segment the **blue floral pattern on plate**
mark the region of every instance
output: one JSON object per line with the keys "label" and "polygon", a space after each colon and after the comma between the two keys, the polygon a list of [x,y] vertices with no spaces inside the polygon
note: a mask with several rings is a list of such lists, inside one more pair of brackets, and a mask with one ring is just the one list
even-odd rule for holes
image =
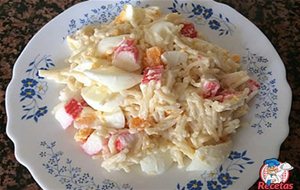
{"label": "blue floral pattern on plate", "polygon": [[220,190],[225,189],[231,186],[235,181],[239,179],[239,174],[244,172],[243,171],[246,169],[246,165],[250,165],[254,163],[251,159],[246,156],[247,152],[246,150],[241,152],[237,151],[232,151],[229,156],[227,161],[222,165],[221,165],[217,171],[210,173],[204,173],[201,177],[201,179],[193,179],[188,182],[184,185],[177,183],[176,190],[200,190],[204,189],[213,190]]}
{"label": "blue floral pattern on plate", "polygon": [[20,90],[20,102],[22,102],[22,109],[25,113],[24,114],[21,118],[22,120],[25,119],[27,120],[32,119],[36,122],[38,122],[38,119],[43,116],[48,112],[48,110],[47,106],[42,105],[44,106],[39,105],[39,102],[43,100],[43,96],[44,96],[48,89],[47,82],[43,80],[44,78],[39,76],[38,73],[39,70],[47,70],[50,68],[55,66],[52,59],[50,55],[46,55],[41,57],[39,54],[33,61],[29,63],[28,68],[26,71],[27,75],[28,76],[21,81],[22,85],[21,89]]}
{"label": "blue floral pattern on plate", "polygon": [[[97,8],[91,9],[91,12],[89,13],[84,14],[83,17],[78,20],[72,19],[69,24],[68,26],[67,35],[73,34],[75,32],[81,28],[89,24],[104,23],[110,21],[116,17],[120,13],[123,8],[124,4],[133,4],[131,0],[123,0],[119,2],[114,4],[102,5],[101,7]],[[134,1],[134,5],[138,6],[142,3],[139,1]]]}
{"label": "blue floral pattern on plate", "polygon": [[243,58],[243,64],[246,66],[249,73],[255,76],[260,84],[259,94],[256,97],[256,104],[255,102],[256,113],[254,118],[252,121],[251,127],[257,129],[257,133],[261,135],[264,131],[264,128],[268,128],[272,127],[270,120],[272,118],[276,119],[278,115],[278,108],[277,101],[278,95],[278,90],[276,86],[276,79],[272,76],[272,72],[268,70],[267,64],[269,64],[269,60],[263,56],[253,53],[247,48],[247,54]]}
{"label": "blue floral pattern on plate", "polygon": [[172,12],[178,12],[184,15],[188,18],[195,23],[199,25],[208,25],[210,29],[218,32],[219,36],[226,35],[232,35],[234,31],[235,27],[235,25],[234,24],[230,22],[229,18],[220,13],[218,14],[214,12],[212,8],[208,8],[202,5],[197,3],[193,3],[189,2],[189,3],[178,2],[178,0],[173,0],[172,6],[168,7],[168,9]]}
{"label": "blue floral pattern on plate", "polygon": [[110,179],[106,179],[102,181],[99,185],[92,176],[88,173],[84,173],[80,167],[73,166],[72,160],[68,158],[64,159],[63,156],[64,153],[61,151],[55,151],[56,141],[49,143],[43,141],[39,144],[44,148],[39,154],[39,156],[47,160],[43,165],[49,174],[59,179],[59,182],[64,185],[66,189],[79,190],[133,190],[132,186],[128,184],[124,184],[120,186],[120,185]]}

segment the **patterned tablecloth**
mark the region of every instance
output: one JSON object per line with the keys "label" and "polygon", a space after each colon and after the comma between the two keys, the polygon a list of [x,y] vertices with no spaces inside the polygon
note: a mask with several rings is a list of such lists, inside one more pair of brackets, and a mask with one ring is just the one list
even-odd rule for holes
{"label": "patterned tablecloth", "polygon": [[[17,58],[25,46],[31,38],[40,28],[57,15],[69,7],[81,1],[78,0],[51,1],[38,0],[0,0],[0,85],[0,97],[1,107],[0,120],[1,124],[0,131],[0,189],[29,189],[27,190],[41,189],[34,180],[26,168],[17,162],[14,155],[14,147],[12,141],[10,141],[6,134],[5,91],[8,84],[11,79],[13,66]],[[287,70],[287,78],[293,92],[293,102],[289,120],[290,128],[290,133],[288,137],[281,146],[279,160],[288,162],[294,167],[290,180],[294,185],[295,189],[300,189],[300,117],[296,115],[300,113],[300,46],[300,19],[299,15],[300,5],[300,0],[246,0],[242,1],[230,0],[219,0],[229,5],[241,13],[261,29],[273,44],[281,57]],[[257,189],[257,184],[254,184],[251,190]]]}

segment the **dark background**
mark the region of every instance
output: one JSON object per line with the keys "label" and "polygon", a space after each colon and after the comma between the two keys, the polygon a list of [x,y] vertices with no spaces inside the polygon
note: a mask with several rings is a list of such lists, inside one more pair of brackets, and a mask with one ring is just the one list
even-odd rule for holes
{"label": "dark background", "polygon": [[[12,141],[9,140],[6,134],[5,91],[8,84],[11,79],[13,66],[17,58],[27,43],[38,30],[49,21],[64,10],[81,1],[77,0],[67,0],[61,1],[47,0],[15,0],[11,1],[7,0],[0,0],[0,104],[0,163],[0,190],[11,189],[23,189],[34,190],[40,188],[31,176],[27,169],[18,163],[14,156],[14,147]],[[229,5],[241,13],[256,25],[265,34],[275,47],[282,59],[286,68],[288,81],[292,89],[293,95],[293,100],[291,112],[289,119],[290,133],[288,137],[281,146],[279,160],[290,163],[294,168],[291,172],[290,182],[294,184],[295,189],[300,189],[300,88],[300,69],[299,62],[300,58],[299,54],[300,42],[299,37],[300,19],[299,15],[300,7],[300,0],[245,0],[241,1],[235,0],[218,0]],[[257,184],[254,184],[251,190],[257,189]]]}

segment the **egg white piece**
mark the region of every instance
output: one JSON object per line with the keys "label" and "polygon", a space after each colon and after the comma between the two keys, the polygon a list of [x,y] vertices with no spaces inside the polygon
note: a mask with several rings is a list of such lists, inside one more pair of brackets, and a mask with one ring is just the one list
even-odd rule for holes
{"label": "egg white piece", "polygon": [[161,56],[161,60],[167,65],[177,65],[181,63],[186,63],[188,58],[188,57],[187,53],[179,51],[168,51],[164,52]]}
{"label": "egg white piece", "polygon": [[194,157],[191,162],[187,167],[186,170],[189,171],[211,171],[219,167],[228,156],[232,148],[232,141],[228,141],[226,142],[221,144],[205,146],[200,148],[196,150]]}
{"label": "egg white piece", "polygon": [[81,89],[81,94],[82,98],[86,101],[86,103],[94,109],[105,112],[110,112],[116,109],[122,103],[123,99],[123,97],[119,94],[113,93],[111,92],[106,88],[102,86],[91,86],[89,87],[85,87]]}
{"label": "egg white piece", "polygon": [[72,91],[67,87],[63,89],[59,92],[59,96],[58,99],[62,102],[67,102],[73,98],[77,100],[80,100],[81,98],[80,92],[79,90],[77,91]]}
{"label": "egg white piece", "polygon": [[107,112],[103,113],[103,116],[105,120],[108,127],[117,128],[119,129],[124,128],[125,124],[125,117],[121,109],[118,106],[118,108],[111,112]]}
{"label": "egg white piece", "polygon": [[94,64],[95,63],[90,60],[84,59],[80,61],[82,62],[81,63],[75,67],[74,68],[73,70],[80,72],[84,72],[83,71],[92,69],[92,68]]}
{"label": "egg white piece", "polygon": [[172,164],[172,160],[170,156],[170,155],[165,152],[160,152],[158,153],[149,155],[142,159],[140,162],[141,167],[142,171],[150,175],[156,175],[161,174],[167,170]]}
{"label": "egg white piece", "polygon": [[128,89],[140,83],[143,77],[143,76],[138,74],[132,73],[125,71],[113,66],[109,66],[111,67],[103,67],[98,69],[87,71],[84,72],[87,76],[93,80],[94,80],[107,87],[110,91],[115,92],[120,92],[120,91]]}
{"label": "egg white piece", "polygon": [[145,41],[149,43],[153,46],[157,46],[163,48],[168,45],[173,43],[174,37],[178,29],[173,23],[165,21],[158,21],[150,26],[149,28],[145,30]]}
{"label": "egg white piece", "polygon": [[145,16],[145,12],[144,9],[137,7],[133,7],[133,6],[129,4],[124,7],[125,13],[125,19],[130,22],[131,25],[135,27],[139,25],[138,24],[142,22]]}

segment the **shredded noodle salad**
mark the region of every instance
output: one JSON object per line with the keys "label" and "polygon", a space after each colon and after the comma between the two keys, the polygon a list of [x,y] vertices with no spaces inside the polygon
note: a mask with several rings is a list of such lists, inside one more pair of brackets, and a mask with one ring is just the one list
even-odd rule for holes
{"label": "shredded noodle salad", "polygon": [[124,10],[111,23],[98,25],[88,25],[67,38],[68,45],[71,50],[71,55],[66,61],[69,65],[66,69],[48,70],[40,70],[39,75],[65,85],[59,96],[60,103],[54,108],[53,113],[61,125],[65,129],[71,126],[77,131],[73,139],[79,142],[84,151],[96,159],[102,159],[101,166],[108,171],[121,170],[129,172],[132,166],[140,165],[142,171],[148,174],[160,174],[166,171],[172,164],[176,163],[179,169],[185,167],[187,171],[212,171],[221,164],[228,155],[232,147],[231,135],[240,127],[240,118],[248,112],[248,103],[258,91],[260,85],[248,76],[247,72],[241,69],[240,56],[229,52],[224,49],[205,40],[192,23],[188,22],[177,13],[162,15],[158,7],[141,8],[125,5]]}

